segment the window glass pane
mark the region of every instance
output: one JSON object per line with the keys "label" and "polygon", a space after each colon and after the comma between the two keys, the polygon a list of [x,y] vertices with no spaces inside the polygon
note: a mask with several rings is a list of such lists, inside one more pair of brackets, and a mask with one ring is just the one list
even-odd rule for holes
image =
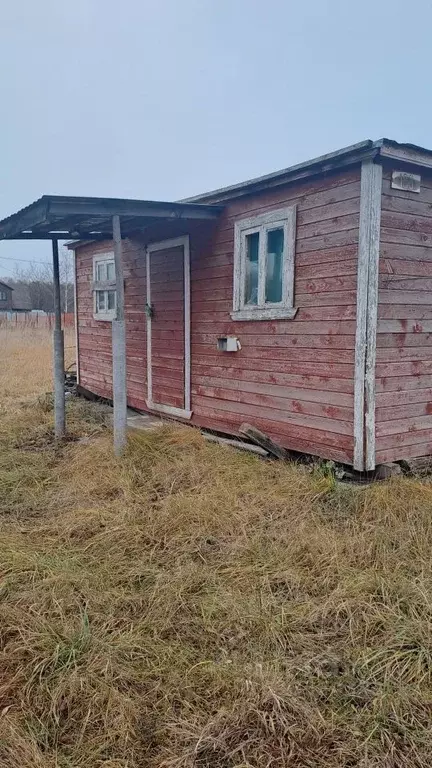
{"label": "window glass pane", "polygon": [[284,244],[284,232],[283,228],[280,228],[267,231],[267,248],[266,271],[266,277],[265,298],[266,302],[278,303],[282,301],[283,258]]}
{"label": "window glass pane", "polygon": [[101,291],[97,291],[96,294],[96,302],[97,312],[103,311],[106,309],[105,298],[105,293],[107,292]]}
{"label": "window glass pane", "polygon": [[114,262],[108,262],[107,265],[107,280],[115,280],[115,266]]}
{"label": "window glass pane", "polygon": [[96,280],[99,281],[106,281],[107,277],[106,274],[106,263],[104,262],[100,262],[102,263],[97,263],[97,269]]}
{"label": "window glass pane", "polygon": [[257,305],[258,301],[258,266],[259,244],[259,233],[257,232],[246,236],[245,283],[245,291],[244,298],[245,304],[250,304]]}
{"label": "window glass pane", "polygon": [[114,310],[116,306],[116,295],[115,291],[108,291],[107,294],[107,306],[108,310]]}

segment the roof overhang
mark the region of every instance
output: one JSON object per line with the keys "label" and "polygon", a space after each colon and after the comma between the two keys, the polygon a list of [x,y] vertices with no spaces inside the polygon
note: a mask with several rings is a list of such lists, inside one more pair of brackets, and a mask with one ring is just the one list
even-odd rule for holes
{"label": "roof overhang", "polygon": [[88,197],[72,197],[44,195],[33,203],[8,217],[0,221],[0,240],[66,240],[71,238],[85,240],[112,238],[112,220],[115,215],[120,216],[122,236],[127,237],[157,222],[171,220],[211,220],[217,218],[222,210],[221,206],[180,202],[168,202]]}
{"label": "roof overhang", "polygon": [[279,171],[206,193],[183,199],[182,202],[195,203],[217,203],[221,204],[233,199],[260,192],[293,182],[323,175],[339,169],[355,165],[369,158],[374,159],[379,157],[401,163],[432,168],[432,150],[412,144],[403,144],[384,138],[376,141],[366,140],[344,148],[292,166]]}
{"label": "roof overhang", "polygon": [[412,144],[402,144],[386,138],[377,141],[367,140],[319,157],[264,176],[175,202],[169,202],[90,197],[69,197],[45,195],[27,207],[0,221],[0,240],[50,239],[84,241],[112,239],[112,217],[117,214],[121,219],[121,230],[124,237],[131,236],[160,221],[187,220],[212,220],[219,216],[223,206],[228,201],[300,180],[319,176],[360,163],[367,158],[384,160],[432,169],[432,151]]}
{"label": "roof overhang", "polygon": [[382,158],[412,165],[417,165],[426,168],[432,168],[432,150],[412,144],[402,144],[389,139],[382,139],[375,143],[379,148],[379,154]]}

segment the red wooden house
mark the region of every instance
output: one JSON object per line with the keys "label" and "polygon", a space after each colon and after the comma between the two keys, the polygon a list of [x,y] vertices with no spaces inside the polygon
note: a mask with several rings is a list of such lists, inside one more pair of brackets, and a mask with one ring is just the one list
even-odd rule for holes
{"label": "red wooden house", "polygon": [[[432,151],[381,139],[368,141],[267,176],[194,197],[185,202],[218,207],[219,215],[213,220],[168,219],[150,225],[124,241],[128,405],[136,409],[166,414],[198,426],[235,435],[242,421],[250,422],[290,449],[344,462],[362,471],[382,462],[432,454]],[[79,383],[82,388],[105,398],[112,397],[111,320],[116,314],[116,298],[112,241],[73,243],[76,259],[77,335]]]}

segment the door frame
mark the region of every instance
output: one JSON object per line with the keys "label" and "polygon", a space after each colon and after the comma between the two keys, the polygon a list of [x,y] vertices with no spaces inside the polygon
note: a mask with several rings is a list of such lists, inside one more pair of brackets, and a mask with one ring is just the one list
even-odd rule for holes
{"label": "door frame", "polygon": [[151,277],[150,262],[152,253],[159,251],[183,246],[184,302],[184,408],[177,407],[154,402],[152,395],[152,319],[147,314],[147,395],[146,404],[149,409],[184,419],[190,419],[192,415],[191,404],[191,352],[190,285],[190,243],[189,235],[160,241],[146,245],[146,296],[147,305],[151,307]]}

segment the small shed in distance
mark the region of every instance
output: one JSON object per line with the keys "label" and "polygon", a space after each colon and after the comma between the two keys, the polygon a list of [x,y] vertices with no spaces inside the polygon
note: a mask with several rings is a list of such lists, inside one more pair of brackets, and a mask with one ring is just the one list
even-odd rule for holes
{"label": "small shed in distance", "polygon": [[7,284],[0,280],[0,312],[12,311],[12,295],[13,289]]}
{"label": "small shed in distance", "polygon": [[32,310],[32,305],[29,290],[27,285],[20,281],[14,282],[13,286],[0,280],[0,312],[10,312],[14,313],[19,312],[28,312]]}

